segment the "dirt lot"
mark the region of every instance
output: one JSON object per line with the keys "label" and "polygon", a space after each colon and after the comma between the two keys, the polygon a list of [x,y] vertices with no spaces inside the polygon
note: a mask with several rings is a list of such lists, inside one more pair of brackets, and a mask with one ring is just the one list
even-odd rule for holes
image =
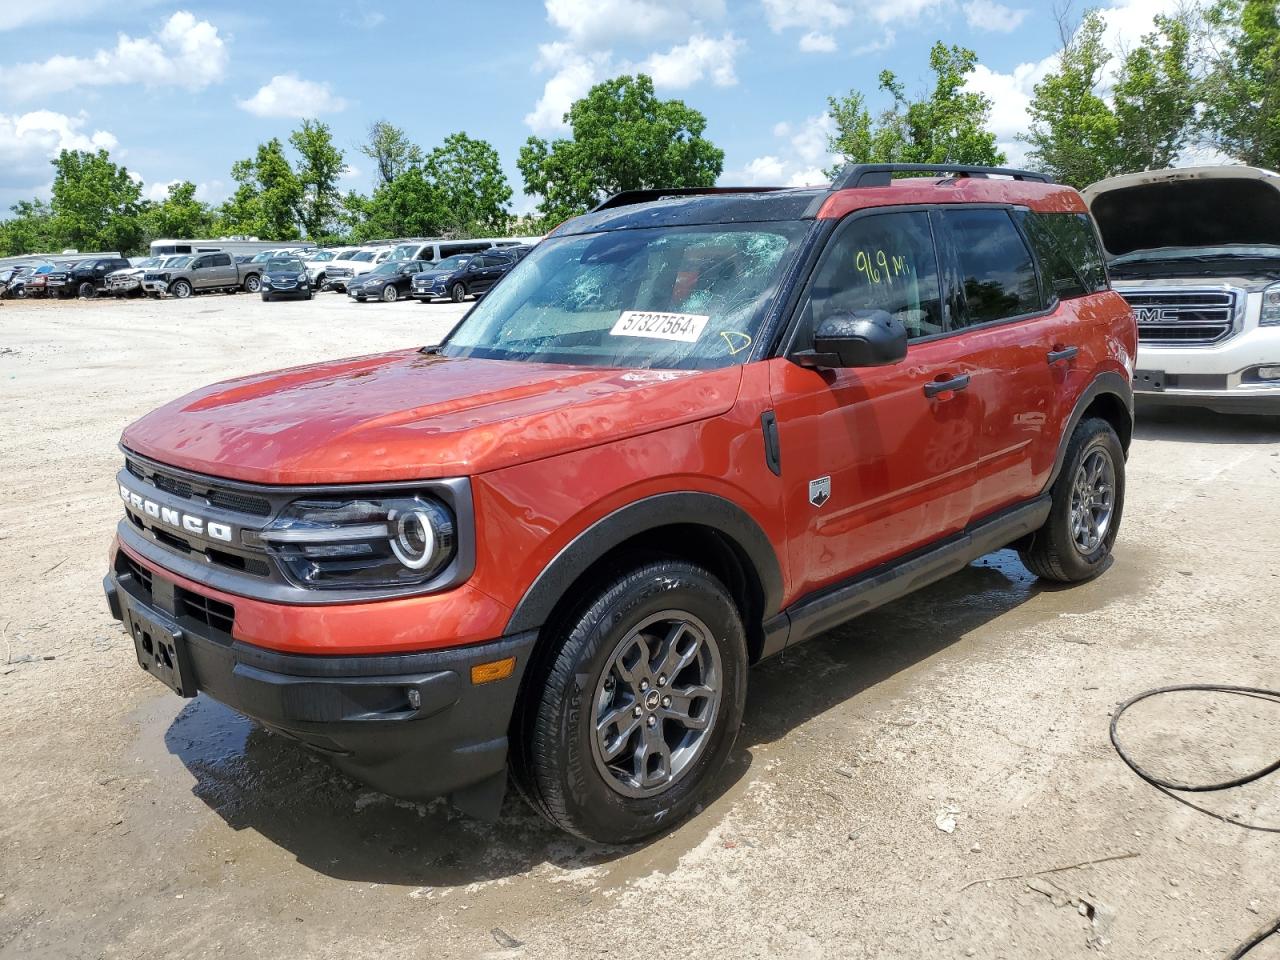
{"label": "dirt lot", "polygon": [[[1130,695],[1159,684],[1204,681],[1280,687],[1276,629],[1280,614],[1280,423],[1184,413],[1144,419],[1132,451],[1127,509],[1113,567],[1097,581],[1068,591],[1042,589],[1008,552],[987,557],[958,575],[755,670],[737,754],[709,808],[657,841],[634,850],[585,846],[552,832],[512,797],[497,826],[466,820],[443,804],[407,805],[360,788],[306,753],[207,700],[179,701],[137,668],[130,642],[108,616],[99,586],[118,509],[113,490],[119,430],[131,419],[192,385],[261,369],[430,341],[460,313],[454,305],[352,305],[330,294],[310,303],[264,305],[252,297],[209,296],[184,302],[4,303],[0,315],[0,924],[0,957],[963,957],[1220,957],[1280,909],[1280,837],[1225,825],[1177,804],[1138,781],[1107,742],[1108,712]],[[1165,772],[1206,780],[1280,757],[1280,708],[1185,694],[1137,707],[1124,728],[1134,748]],[[1208,808],[1280,825],[1280,782],[1272,781],[1203,800]],[[1028,879],[1036,871],[1127,854],[1132,856]],[[1276,942],[1250,956],[1280,958]]]}

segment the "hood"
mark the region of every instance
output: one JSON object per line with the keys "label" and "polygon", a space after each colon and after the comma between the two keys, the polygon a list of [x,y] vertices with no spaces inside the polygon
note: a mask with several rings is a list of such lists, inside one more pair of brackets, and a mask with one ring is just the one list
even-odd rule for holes
{"label": "hood", "polygon": [[442,357],[407,351],[302,367],[223,382],[195,392],[150,413],[124,430],[124,447],[160,462],[224,478],[271,484],[383,482],[475,474],[724,414],[735,402],[741,374],[738,366],[710,371],[646,371]]}
{"label": "hood", "polygon": [[1154,171],[1124,175],[1097,182],[1081,191],[1098,225],[1107,255],[1114,257],[1136,251],[1173,247],[1210,247],[1236,244],[1280,246],[1280,175],[1270,171],[1244,166],[1217,166]]}

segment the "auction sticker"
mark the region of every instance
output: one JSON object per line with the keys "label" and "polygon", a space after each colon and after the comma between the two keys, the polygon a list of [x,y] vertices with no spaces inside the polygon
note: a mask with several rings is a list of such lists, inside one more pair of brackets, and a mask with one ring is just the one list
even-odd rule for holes
{"label": "auction sticker", "polygon": [[651,338],[692,343],[698,341],[710,317],[705,315],[643,311],[624,311],[610,331],[610,335]]}

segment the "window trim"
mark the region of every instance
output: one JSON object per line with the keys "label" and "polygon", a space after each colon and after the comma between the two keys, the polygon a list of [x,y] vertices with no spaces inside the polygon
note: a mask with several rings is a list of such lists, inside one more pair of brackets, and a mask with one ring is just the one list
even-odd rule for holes
{"label": "window trim", "polygon": [[[794,285],[795,292],[788,300],[786,308],[788,314],[778,341],[778,349],[771,355],[791,359],[797,349],[797,339],[800,333],[802,306],[810,294],[818,272],[825,262],[828,251],[833,249],[839,238],[852,223],[872,216],[907,213],[925,213],[928,219],[939,283],[939,290],[944,325],[948,323],[949,284],[944,270],[937,229],[932,212],[938,204],[905,204],[865,208],[853,211],[834,223],[830,231],[815,235],[815,247],[803,278]],[[954,331],[944,331],[940,333],[908,340],[908,347],[949,335]]]}

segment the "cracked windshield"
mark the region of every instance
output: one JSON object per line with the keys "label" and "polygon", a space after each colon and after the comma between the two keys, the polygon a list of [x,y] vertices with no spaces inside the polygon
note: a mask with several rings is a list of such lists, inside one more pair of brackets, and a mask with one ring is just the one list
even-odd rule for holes
{"label": "cracked windshield", "polygon": [[641,229],[552,238],[540,245],[491,295],[482,301],[447,341],[444,351],[447,355],[633,368],[707,369],[742,363],[748,358],[779,280],[809,224],[798,222],[772,222],[727,228],[723,225]]}

